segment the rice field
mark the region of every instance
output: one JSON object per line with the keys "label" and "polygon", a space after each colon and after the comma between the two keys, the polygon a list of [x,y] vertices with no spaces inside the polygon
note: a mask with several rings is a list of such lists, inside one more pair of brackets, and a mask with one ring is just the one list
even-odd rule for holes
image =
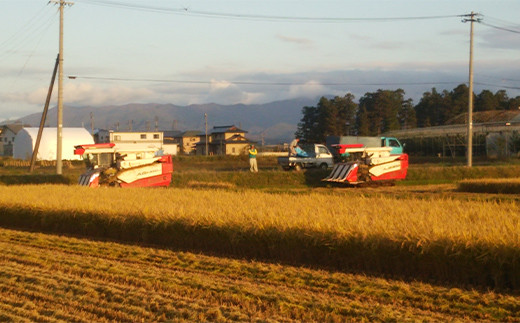
{"label": "rice field", "polygon": [[458,183],[458,190],[464,192],[480,193],[501,194],[520,194],[520,178],[510,178],[508,179],[479,179],[465,180]]}
{"label": "rice field", "polygon": [[506,289],[520,289],[520,205],[514,201],[485,201],[444,198],[438,199],[396,198],[386,195],[366,196],[362,194],[351,194],[349,190],[335,193],[306,192],[301,194],[271,193],[253,190],[233,191],[222,189],[93,189],[61,185],[27,185],[23,186],[0,186],[0,225],[141,243],[150,243],[171,248],[207,252],[229,256],[279,261],[290,264],[306,265],[337,270],[389,275],[395,277]]}
{"label": "rice field", "polygon": [[125,322],[194,321],[338,322],[353,321],[426,321],[430,322],[475,321],[520,321],[520,298],[513,295],[481,290],[439,286],[416,282],[406,282],[338,272],[218,257],[117,243],[11,230],[0,229],[0,300],[0,321],[19,322],[96,322],[119,321]]}

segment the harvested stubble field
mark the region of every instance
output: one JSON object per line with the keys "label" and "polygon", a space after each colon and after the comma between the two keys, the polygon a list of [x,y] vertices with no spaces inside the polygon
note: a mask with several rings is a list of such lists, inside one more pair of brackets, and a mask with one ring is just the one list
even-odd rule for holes
{"label": "harvested stubble field", "polygon": [[51,235],[0,229],[0,299],[0,321],[52,322],[56,321],[87,322],[122,321],[126,322],[179,321],[301,321],[312,322],[379,321],[520,321],[520,298],[495,292],[443,287],[417,282],[406,282],[343,273],[201,255],[192,253]]}

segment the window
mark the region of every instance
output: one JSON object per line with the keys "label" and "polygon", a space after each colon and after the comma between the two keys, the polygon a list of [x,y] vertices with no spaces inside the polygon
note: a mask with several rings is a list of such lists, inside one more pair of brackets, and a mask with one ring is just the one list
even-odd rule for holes
{"label": "window", "polygon": [[389,146],[392,147],[400,147],[400,144],[395,140],[391,139],[390,141],[389,139]]}
{"label": "window", "polygon": [[319,147],[319,154],[328,154],[328,153],[327,149],[323,148],[324,147]]}
{"label": "window", "polygon": [[115,135],[114,137],[114,141],[120,141],[121,139],[120,135]]}
{"label": "window", "polygon": [[159,137],[159,134],[154,134],[153,137],[155,139],[159,139],[160,135]]}
{"label": "window", "polygon": [[235,147],[232,148],[232,153],[235,153]]}
{"label": "window", "polygon": [[140,139],[146,139],[147,138],[146,134],[141,134],[140,137]]}

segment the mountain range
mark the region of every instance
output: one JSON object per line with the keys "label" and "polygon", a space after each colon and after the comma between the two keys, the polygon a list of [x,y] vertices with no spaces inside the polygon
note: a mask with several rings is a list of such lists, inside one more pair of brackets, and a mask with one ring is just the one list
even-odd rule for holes
{"label": "mountain range", "polygon": [[[205,131],[205,114],[207,114],[208,132],[215,126],[234,125],[249,132],[245,135],[251,140],[261,141],[263,136],[264,144],[276,144],[290,141],[293,137],[302,116],[301,111],[304,106],[315,106],[319,98],[299,98],[289,100],[277,101],[271,103],[246,105],[245,104],[221,105],[212,103],[206,104],[195,104],[187,106],[179,106],[171,104],[142,103],[135,103],[123,105],[71,107],[65,106],[63,113],[63,127],[79,127],[126,131],[130,130],[137,131],[155,130],[157,125],[157,130],[196,130]],[[41,113],[35,113],[19,119],[20,123],[38,126],[41,119]],[[49,109],[46,126],[55,127],[57,122],[57,107]]]}

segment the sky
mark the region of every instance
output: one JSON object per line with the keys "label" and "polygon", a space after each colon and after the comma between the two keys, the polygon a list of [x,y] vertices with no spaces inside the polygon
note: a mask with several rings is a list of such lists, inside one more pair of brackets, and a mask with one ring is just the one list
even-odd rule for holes
{"label": "sky", "polygon": [[[258,104],[300,97],[354,94],[357,100],[369,91],[405,89],[405,96],[417,104],[423,93],[432,89],[449,90],[469,80],[470,23],[462,21],[467,14],[478,13],[480,22],[474,24],[474,71],[475,93],[487,88],[493,92],[504,89],[511,98],[520,95],[520,0],[340,0],[75,0],[64,9],[64,107],[119,105],[130,103],[167,103],[182,105],[210,103],[227,104]],[[59,47],[59,6],[47,0],[0,0],[0,120],[14,119],[42,111]],[[50,106],[56,106],[57,81]]]}

